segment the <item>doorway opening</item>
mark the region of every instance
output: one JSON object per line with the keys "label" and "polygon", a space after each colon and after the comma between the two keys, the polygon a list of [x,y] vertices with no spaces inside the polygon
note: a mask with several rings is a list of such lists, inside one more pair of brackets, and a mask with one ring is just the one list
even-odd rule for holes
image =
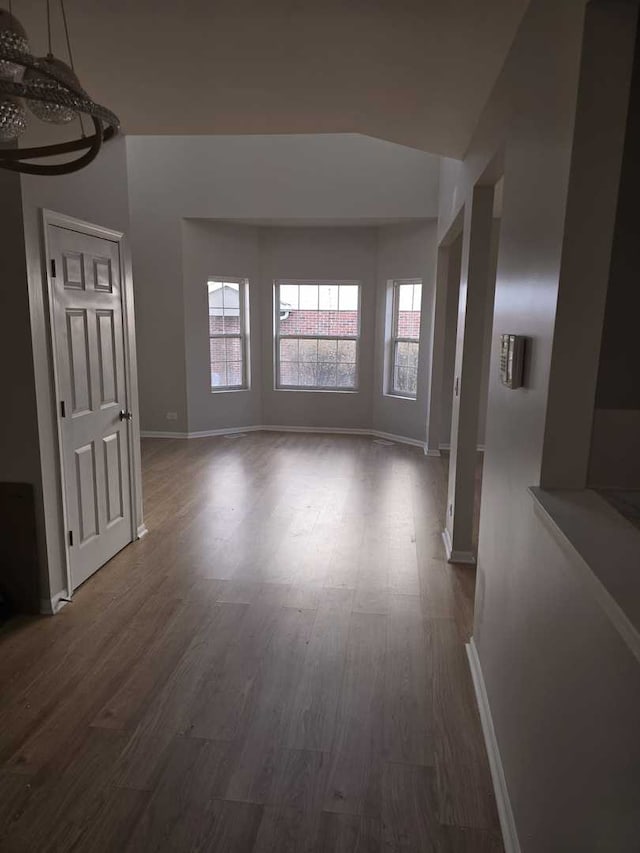
{"label": "doorway opening", "polygon": [[[481,502],[483,459],[490,382],[495,290],[503,198],[504,179],[501,175],[495,182],[477,185],[465,220],[461,243],[461,257],[457,304],[457,313],[448,305],[448,327],[445,331],[445,366],[442,383],[450,382],[448,400],[445,387],[443,413],[449,424],[449,451],[448,492],[443,540],[448,562],[475,565],[477,558]],[[447,406],[450,401],[450,419]],[[455,333],[455,348],[452,340]]]}

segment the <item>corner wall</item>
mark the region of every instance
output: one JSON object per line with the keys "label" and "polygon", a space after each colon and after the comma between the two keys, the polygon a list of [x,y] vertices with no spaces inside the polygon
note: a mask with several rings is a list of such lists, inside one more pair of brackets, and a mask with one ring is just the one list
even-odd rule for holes
{"label": "corner wall", "polygon": [[[191,262],[183,257],[181,219],[234,220],[243,225],[278,223],[282,225],[374,225],[390,220],[435,218],[437,211],[439,157],[357,134],[320,135],[161,137],[127,137],[127,147],[143,429],[151,431],[188,431],[188,400],[187,359],[196,354],[186,339],[186,318],[182,292],[182,272]],[[168,421],[166,412],[176,412],[177,420]],[[360,416],[355,411],[350,414],[355,424]],[[198,412],[197,423],[202,424],[203,409]],[[238,415],[245,404],[238,402]]]}

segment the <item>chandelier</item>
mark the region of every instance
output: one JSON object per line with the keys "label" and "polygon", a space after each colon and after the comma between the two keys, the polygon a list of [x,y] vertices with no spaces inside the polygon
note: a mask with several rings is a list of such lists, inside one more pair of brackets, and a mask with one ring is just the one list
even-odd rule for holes
{"label": "chandelier", "polygon": [[[10,0],[8,10],[0,9],[0,168],[34,175],[61,175],[79,170],[95,159],[103,143],[116,135],[119,128],[119,119],[111,111],[95,103],[82,88],[75,73],[64,0],[59,0],[69,64],[52,54],[50,0],[46,0],[48,52],[45,57],[34,57],[31,52],[26,32],[12,12]],[[61,125],[79,121],[79,134],[70,141],[29,148],[17,148],[17,141],[26,130],[28,113],[44,122]],[[79,153],[75,159],[54,163],[46,162],[47,158]],[[85,133],[84,116],[93,124],[93,133]]]}

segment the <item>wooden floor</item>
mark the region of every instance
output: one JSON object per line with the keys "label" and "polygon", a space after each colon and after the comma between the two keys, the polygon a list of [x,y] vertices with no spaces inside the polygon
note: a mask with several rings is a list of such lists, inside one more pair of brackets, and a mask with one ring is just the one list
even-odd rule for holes
{"label": "wooden floor", "polygon": [[464,648],[472,620],[473,573],[446,565],[441,544],[445,479],[442,461],[425,458],[420,450],[357,437],[255,433],[237,439],[146,440],[143,446],[147,538],[128,547],[76,592],[73,602],[54,618],[13,619],[0,633],[0,851],[223,851],[227,853],[434,851],[489,853],[502,850],[487,761]]}

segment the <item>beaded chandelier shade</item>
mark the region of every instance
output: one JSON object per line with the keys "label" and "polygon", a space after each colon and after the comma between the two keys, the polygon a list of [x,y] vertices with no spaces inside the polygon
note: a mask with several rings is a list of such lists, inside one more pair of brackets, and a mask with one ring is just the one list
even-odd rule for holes
{"label": "beaded chandelier shade", "polygon": [[[11,10],[0,9],[0,168],[36,175],[61,175],[79,170],[96,158],[103,143],[117,134],[120,122],[115,114],[94,102],[83,89],[74,70],[64,0],[60,0],[60,10],[64,26],[69,64],[53,55],[51,47],[51,15],[50,0],[46,0],[47,25],[49,46],[47,56],[40,58],[34,57],[31,52],[26,32]],[[26,130],[29,113],[39,121],[61,125],[78,121],[80,132],[76,138],[66,142],[29,148],[16,147],[16,143]],[[79,153],[75,159],[61,163],[46,163],[47,158]],[[93,127],[93,133],[86,135],[83,117],[88,118]]]}

